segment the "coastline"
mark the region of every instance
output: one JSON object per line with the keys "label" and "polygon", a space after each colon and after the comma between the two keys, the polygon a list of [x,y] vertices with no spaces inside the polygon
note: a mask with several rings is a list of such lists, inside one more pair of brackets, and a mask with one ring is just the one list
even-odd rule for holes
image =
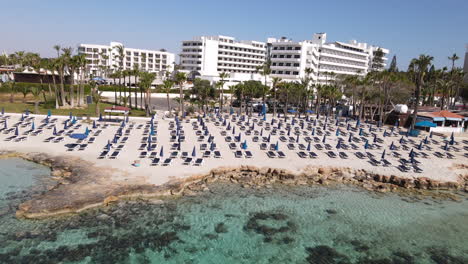
{"label": "coastline", "polygon": [[271,188],[273,184],[296,185],[315,185],[350,184],[371,191],[409,193],[420,195],[427,195],[456,200],[455,192],[462,191],[468,192],[468,175],[460,175],[457,181],[440,181],[422,177],[414,178],[380,174],[362,169],[355,169],[348,167],[314,166],[308,166],[296,171],[279,168],[265,167],[258,167],[249,165],[231,166],[220,166],[205,173],[199,173],[186,177],[173,179],[160,185],[134,180],[118,180],[111,175],[127,173],[118,169],[107,167],[101,167],[77,157],[67,156],[54,156],[38,152],[30,153],[23,153],[11,151],[0,151],[0,158],[19,157],[51,168],[51,177],[56,181],[56,185],[52,187],[46,192],[19,205],[16,215],[18,218],[39,219],[78,213],[93,208],[107,206],[120,200],[135,199],[150,201],[154,199],[164,199],[186,195],[195,195],[200,192],[209,191],[208,184],[216,182],[226,182],[235,183],[247,188]]}

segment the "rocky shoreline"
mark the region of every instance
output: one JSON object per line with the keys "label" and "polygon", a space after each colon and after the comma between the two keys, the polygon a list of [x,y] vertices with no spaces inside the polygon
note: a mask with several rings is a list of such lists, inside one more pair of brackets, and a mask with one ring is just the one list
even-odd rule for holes
{"label": "rocky shoreline", "polygon": [[411,193],[453,199],[457,199],[454,191],[463,191],[468,192],[468,175],[461,175],[457,182],[445,182],[437,181],[424,177],[412,178],[405,178],[392,175],[382,175],[349,168],[315,167],[309,166],[298,172],[275,168],[259,168],[254,166],[222,167],[216,168],[205,174],[194,175],[187,178],[173,180],[163,185],[158,186],[141,182],[135,182],[117,181],[110,178],[113,173],[123,173],[107,168],[100,168],[91,163],[78,158],[67,156],[52,156],[42,153],[34,153],[0,152],[0,158],[13,157],[19,157],[51,168],[51,176],[57,184],[49,186],[48,190],[30,200],[20,204],[16,214],[18,218],[38,219],[76,213],[92,208],[110,205],[122,199],[139,199],[148,201],[184,195],[195,195],[200,192],[209,191],[209,184],[217,182],[237,183],[246,188],[270,188],[275,184],[288,185],[315,185],[350,184],[370,191]]}

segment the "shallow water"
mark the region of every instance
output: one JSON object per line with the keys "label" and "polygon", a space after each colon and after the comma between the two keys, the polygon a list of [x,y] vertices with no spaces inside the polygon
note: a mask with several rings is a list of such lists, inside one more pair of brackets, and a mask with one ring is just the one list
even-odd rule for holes
{"label": "shallow water", "polygon": [[[150,204],[130,202],[112,207],[89,211],[81,215],[44,221],[15,220],[13,210],[4,211],[0,218],[0,263],[34,262],[40,263],[259,263],[468,263],[468,199],[462,196],[460,202],[403,197],[392,194],[377,194],[350,187],[293,187],[277,186],[272,189],[252,190],[229,184],[210,185],[210,191],[194,197],[186,197],[166,201],[162,204]],[[20,201],[40,192],[37,179],[47,174],[49,169],[19,160],[0,160],[1,204],[4,208],[14,208]],[[30,186],[36,186],[32,192]]]}

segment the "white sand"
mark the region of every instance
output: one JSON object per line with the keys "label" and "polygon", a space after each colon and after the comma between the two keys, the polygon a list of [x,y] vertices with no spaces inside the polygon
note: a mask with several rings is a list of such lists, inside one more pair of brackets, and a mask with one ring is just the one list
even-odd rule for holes
{"label": "white sand", "polygon": [[[246,139],[248,146],[254,157],[250,159],[242,158],[235,158],[233,152],[220,134],[224,126],[215,126],[213,122],[207,123],[208,128],[222,155],[222,159],[210,158],[205,158],[203,166],[182,165],[182,158],[174,159],[170,166],[164,167],[160,165],[151,168],[149,158],[139,159],[141,139],[144,129],[136,129],[138,124],[144,124],[150,119],[140,118],[130,118],[130,122],[135,124],[128,141],[117,159],[97,159],[107,142],[112,139],[120,124],[116,124],[104,129],[101,135],[83,151],[75,150],[71,152],[66,151],[65,144],[76,143],[76,139],[65,136],[65,141],[58,143],[46,143],[42,141],[52,135],[52,129],[45,129],[43,134],[36,136],[28,136],[28,140],[21,142],[7,142],[3,140],[14,133],[6,135],[0,132],[0,150],[11,150],[21,152],[42,152],[53,155],[73,155],[94,163],[99,166],[110,167],[127,172],[114,175],[115,180],[142,180],[154,184],[162,184],[175,177],[179,178],[201,173],[205,173],[218,166],[228,166],[251,165],[261,167],[270,167],[288,169],[294,171],[299,171],[309,165],[316,166],[350,167],[356,169],[363,169],[384,175],[395,175],[407,177],[427,177],[435,180],[446,181],[457,181],[458,174],[465,173],[466,171],[450,169],[455,164],[466,164],[467,160],[464,156],[463,143],[456,145],[463,151],[457,152],[451,152],[457,157],[454,159],[438,158],[431,154],[428,159],[416,158],[421,162],[420,166],[425,172],[417,174],[413,172],[405,173],[399,171],[395,166],[387,167],[380,166],[376,167],[368,163],[368,159],[360,160],[353,153],[357,151],[365,152],[364,143],[358,143],[359,150],[347,150],[349,158],[345,160],[338,157],[333,159],[325,154],[326,150],[319,151],[313,146],[311,150],[318,154],[319,158],[315,159],[300,159],[297,154],[298,150],[288,150],[287,143],[279,142],[279,148],[288,156],[283,159],[276,158],[272,159],[268,158],[265,151],[260,150],[261,139],[258,143],[252,142],[253,134],[247,137],[242,130],[242,142]],[[157,141],[158,146],[155,151],[159,154],[160,146],[164,146],[164,158],[170,157],[170,147],[169,120],[163,120],[157,117],[158,125]],[[194,119],[189,123],[181,123],[185,132],[186,140],[182,145],[181,151],[187,151],[191,157],[193,146],[197,147],[197,157],[201,157],[202,153],[199,148],[200,143],[208,142],[197,142],[195,133],[191,123]],[[375,155],[378,161],[384,148],[387,153],[387,159],[394,165],[399,165],[398,160],[390,155],[389,145],[393,141],[397,146],[400,136],[383,137],[380,131],[380,138],[385,139],[383,150],[367,150]],[[327,136],[327,143],[333,146],[333,152],[338,153],[336,149],[337,139],[333,131],[331,136]],[[8,123],[10,127],[20,119],[21,115],[17,114],[5,114],[10,116]],[[82,128],[74,133],[84,133],[86,125],[92,131],[92,126],[78,120],[78,124],[83,124]],[[57,130],[63,129],[63,121],[69,117],[51,117],[58,118]],[[35,122],[36,128],[40,125],[45,116],[35,116]],[[434,151],[445,152],[440,149],[443,143],[439,145],[430,144]],[[133,160],[141,160],[141,167],[132,166]],[[399,150],[403,157],[408,159],[408,151]],[[271,137],[271,143],[277,143],[279,135]],[[301,135],[299,143],[308,144]],[[238,126],[236,126],[236,136],[241,132]],[[20,134],[30,128],[20,128]],[[419,143],[423,136],[413,139]],[[346,135],[344,143],[348,144]],[[0,120],[0,128],[4,127]],[[264,137],[269,132],[264,131]],[[433,138],[442,141],[440,137]],[[234,137],[229,131],[229,136]],[[347,128],[341,128],[344,132]],[[369,137],[370,143],[373,137]],[[256,129],[261,130],[257,125]],[[318,136],[321,140],[323,136]]]}

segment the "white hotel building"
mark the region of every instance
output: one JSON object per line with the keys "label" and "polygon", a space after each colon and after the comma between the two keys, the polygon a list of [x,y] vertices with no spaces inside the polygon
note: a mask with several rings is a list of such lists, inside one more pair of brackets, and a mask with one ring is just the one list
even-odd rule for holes
{"label": "white hotel building", "polygon": [[[297,81],[306,76],[305,69],[310,67],[313,72],[309,77],[311,78],[313,83],[325,83],[333,78],[329,73],[334,73],[335,75],[361,75],[363,76],[369,72],[374,53],[380,47],[371,46],[366,43],[358,43],[352,40],[350,43],[336,42],[326,43],[326,33],[318,33],[314,35],[312,40],[307,40],[300,42],[294,42],[285,38],[278,39],[270,38],[268,42],[270,46],[271,66],[271,77],[279,77],[286,81]],[[389,50],[381,48],[384,54],[387,55]],[[384,62],[388,59],[384,57]]]}
{"label": "white hotel building", "polygon": [[261,75],[257,73],[257,67],[263,64],[266,60],[266,43],[255,41],[236,41],[234,37],[220,36],[203,36],[196,37],[192,40],[182,42],[182,50],[180,54],[180,58],[181,70],[188,72],[190,77],[198,77],[212,81],[218,81],[220,73],[225,72],[229,73],[230,77],[225,88],[233,84],[249,80],[262,80]]}
{"label": "white hotel building", "polygon": [[[154,50],[137,49],[125,47],[122,43],[115,42],[111,42],[110,45],[82,44],[78,45],[78,53],[86,55],[88,65],[91,75],[104,77],[105,73],[104,69],[107,68],[113,71],[121,69],[126,70],[132,69],[137,66],[143,71],[159,73],[157,74],[162,77],[165,71],[172,71],[174,66],[175,58],[175,54],[162,50],[158,51]],[[117,47],[123,45],[125,56],[123,60],[120,59]]]}

